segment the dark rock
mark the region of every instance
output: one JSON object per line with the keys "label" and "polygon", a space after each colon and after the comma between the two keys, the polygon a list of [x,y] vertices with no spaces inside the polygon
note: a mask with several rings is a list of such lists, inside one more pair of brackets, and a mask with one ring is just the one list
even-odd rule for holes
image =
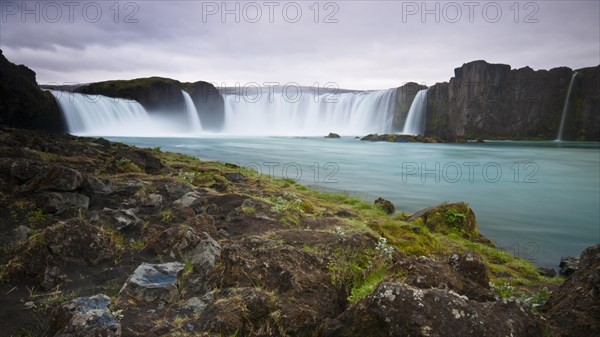
{"label": "dark rock", "polygon": [[36,199],[36,203],[45,213],[59,213],[67,210],[74,209],[87,210],[89,206],[89,198],[83,194],[64,192],[66,193],[52,192],[43,192]]}
{"label": "dark rock", "polygon": [[559,266],[560,270],[560,274],[564,276],[568,276],[572,275],[575,271],[579,269],[579,258],[575,257],[561,257],[561,260]]}
{"label": "dark rock", "polygon": [[214,298],[214,291],[211,291],[201,297],[193,297],[186,301],[182,308],[184,309],[191,310],[194,314],[199,315],[205,310],[207,306],[213,302]]}
{"label": "dark rock", "polygon": [[375,205],[386,211],[386,213],[390,214],[394,213],[395,209],[395,207],[391,201],[381,198],[377,198],[374,202],[374,206]]}
{"label": "dark rock", "polygon": [[426,86],[413,82],[409,82],[398,88],[396,94],[396,107],[393,118],[392,125],[392,129],[396,131],[402,131],[409,111],[415,96],[421,90],[426,88]]}
{"label": "dark rock", "polygon": [[54,337],[81,337],[85,336],[108,337],[117,337],[121,336],[121,326],[119,322],[113,315],[108,307],[110,303],[110,298],[102,294],[89,297],[80,297],[63,304],[53,311],[52,316],[51,329]]}
{"label": "dark rock", "polygon": [[0,234],[0,246],[11,247],[28,238],[32,231],[30,228],[22,225],[6,233]]}
{"label": "dark rock", "polygon": [[215,182],[209,187],[211,188],[218,192],[222,192],[226,191],[227,187],[227,186],[225,183],[221,182]]}
{"label": "dark rock", "polygon": [[544,329],[529,308],[518,302],[509,301],[487,302],[477,302],[469,300],[450,291],[438,289],[421,289],[399,283],[381,282],[371,294],[351,306],[339,316],[325,324],[322,336],[444,336],[448,337],[481,336],[491,337],[518,336],[528,337],[544,335]]}
{"label": "dark rock", "polygon": [[141,220],[137,216],[135,213],[135,209],[131,209],[115,210],[108,208],[104,208],[104,209],[95,213],[90,219],[91,222],[100,225],[105,225],[113,228],[119,231],[124,232],[133,229],[137,227],[141,224]]}
{"label": "dark rock", "polygon": [[25,183],[20,188],[21,192],[46,190],[73,191],[78,189],[83,184],[83,176],[77,171],[63,166],[47,165],[40,163],[27,160],[17,160],[12,164],[11,171],[12,176]]}
{"label": "dark rock", "polygon": [[192,191],[192,188],[186,184],[182,182],[169,182],[171,183],[166,183],[164,186],[164,191],[167,196],[173,198],[178,198],[187,193]]}
{"label": "dark rock", "polygon": [[324,137],[326,138],[340,138],[340,135],[336,133],[330,133],[326,136]]}
{"label": "dark rock", "polygon": [[[571,69],[565,67],[535,71],[528,67],[511,70],[510,65],[498,64],[490,64],[484,61],[473,61],[455,69],[455,75],[449,82],[437,83],[429,89],[425,134],[449,140],[464,138],[473,139],[556,139],[568,87],[573,73]],[[600,99],[597,94],[600,89],[600,66],[578,70],[573,87],[571,106],[564,133],[565,139],[600,140],[600,114],[596,113],[600,107]]]}
{"label": "dark rock", "polygon": [[91,175],[86,175],[83,182],[81,186],[83,192],[89,196],[98,195],[106,195],[112,193],[112,189],[101,181],[101,180]]}
{"label": "dark rock", "polygon": [[246,180],[246,177],[242,174],[238,172],[233,172],[235,173],[229,173],[225,174],[225,176],[228,181],[236,183],[237,182],[241,182]]}
{"label": "dark rock", "polygon": [[57,103],[55,99],[50,92],[44,91],[39,88],[36,82],[36,73],[24,65],[16,65],[8,61],[0,49],[0,112],[0,124],[18,128],[33,129],[38,129],[53,132],[63,132],[67,131],[67,126]]}
{"label": "dark rock", "polygon": [[335,213],[336,216],[346,218],[350,218],[355,217],[355,214],[351,212],[350,211],[345,209],[342,209]]}
{"label": "dark rock", "polygon": [[438,288],[451,290],[472,300],[483,302],[494,301],[496,296],[489,288],[488,284],[482,285],[474,280],[471,276],[466,273],[458,271],[448,264],[439,262],[432,258],[423,256],[401,259],[395,266],[404,276],[404,283],[423,289]]}
{"label": "dark rock", "polygon": [[181,208],[188,207],[192,207],[195,205],[194,204],[198,203],[200,198],[202,198],[202,195],[197,192],[193,191],[185,194],[180,198],[178,199],[173,202],[173,206]]}
{"label": "dark rock", "polygon": [[564,337],[592,336],[600,336],[600,245],[596,244],[583,251],[579,260],[578,269],[573,272],[569,278],[560,286],[558,290],[551,293],[550,297],[546,303],[541,309],[554,322],[559,326]]}
{"label": "dark rock", "polygon": [[179,299],[179,292],[177,286],[177,274],[185,267],[180,263],[151,264],[142,263],[129,278],[119,293],[119,297],[126,298],[130,296],[138,300],[146,302],[154,302],[158,304],[170,303]]}
{"label": "dark rock", "polygon": [[557,276],[557,273],[555,269],[553,268],[540,267],[536,269],[541,276],[552,278]]}
{"label": "dark rock", "polygon": [[96,265],[102,262],[110,260],[115,256],[117,250],[116,243],[99,228],[79,219],[73,219],[66,222],[61,222],[46,228],[36,235],[30,237],[18,246],[5,272],[15,278],[35,278],[39,283],[43,282],[48,267],[55,266],[61,268],[67,265]]}
{"label": "dark rock", "polygon": [[485,288],[488,288],[490,280],[487,274],[487,268],[480,256],[472,252],[467,252],[463,254],[452,253],[448,260],[448,264],[453,267],[455,271]]}
{"label": "dark rock", "polygon": [[49,291],[53,289],[58,285],[66,281],[67,279],[67,275],[63,273],[59,267],[55,266],[50,266],[46,268],[43,277],[43,279],[40,285],[44,290]]}

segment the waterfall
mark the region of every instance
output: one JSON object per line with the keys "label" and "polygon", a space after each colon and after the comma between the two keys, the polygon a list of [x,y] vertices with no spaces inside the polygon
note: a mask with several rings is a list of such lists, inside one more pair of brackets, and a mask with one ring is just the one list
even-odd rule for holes
{"label": "waterfall", "polygon": [[559,130],[557,136],[557,141],[561,141],[563,139],[564,125],[566,121],[566,117],[568,110],[572,87],[575,78],[577,74],[578,73],[574,72],[570,81],[564,105],[560,123]]}
{"label": "waterfall", "polygon": [[193,101],[190,96],[187,92],[182,90],[183,95],[185,104],[185,113],[193,133],[194,132],[201,132],[202,128],[200,118],[196,108]]}
{"label": "waterfall", "polygon": [[406,121],[404,125],[402,133],[409,135],[424,135],[425,128],[427,101],[427,93],[428,89],[423,89],[418,92],[412,102],[408,113]]}
{"label": "waterfall", "polygon": [[87,134],[104,135],[125,135],[131,133],[131,128],[142,124],[146,124],[150,119],[147,112],[138,102],[131,100],[112,98],[99,95],[87,95],[63,91],[59,91],[49,90],[55,97],[60,107],[68,126],[69,132],[81,135]]}
{"label": "waterfall", "polygon": [[321,136],[333,132],[345,135],[364,135],[370,133],[379,133],[390,132],[396,104],[396,89],[373,91],[333,93],[322,93],[318,94],[307,89],[298,87],[294,93],[287,93],[282,90],[274,90],[270,91],[266,88],[260,88],[251,95],[242,95],[223,92],[225,107],[225,124],[222,132],[229,134],[261,135]]}

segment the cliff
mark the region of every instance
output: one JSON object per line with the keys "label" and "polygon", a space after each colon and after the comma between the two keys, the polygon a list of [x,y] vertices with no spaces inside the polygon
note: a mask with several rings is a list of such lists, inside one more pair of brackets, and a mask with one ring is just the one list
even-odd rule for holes
{"label": "cliff", "polygon": [[[573,70],[565,67],[535,71],[530,68],[512,69],[508,65],[498,64],[490,64],[484,61],[473,61],[455,69],[455,76],[448,82],[434,84],[429,90],[426,123],[426,135],[452,140],[458,138],[515,139],[555,139],[558,131],[565,101]],[[600,94],[599,67],[577,70],[565,126],[564,139],[599,140],[600,126]]]}
{"label": "cliff", "polygon": [[40,89],[36,81],[36,73],[24,65],[16,65],[8,61],[0,49],[0,124],[23,128],[38,129],[53,132],[61,132],[66,130],[66,126],[59,107],[54,98],[50,93]]}
{"label": "cliff", "polygon": [[180,90],[184,90],[189,93],[200,116],[204,128],[215,132],[222,128],[224,121],[224,110],[223,101],[216,88],[208,82],[182,83],[172,79],[156,77],[128,80],[118,80],[93,83],[77,88],[76,92],[87,94],[97,94],[117,98],[124,98],[136,100],[150,113],[168,113],[176,117],[182,117],[185,113],[185,104]]}

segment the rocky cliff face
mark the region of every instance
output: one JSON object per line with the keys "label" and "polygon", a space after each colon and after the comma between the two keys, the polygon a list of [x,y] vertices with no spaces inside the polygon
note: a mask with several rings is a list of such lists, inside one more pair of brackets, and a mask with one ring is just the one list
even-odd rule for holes
{"label": "rocky cliff face", "polygon": [[412,102],[417,93],[421,90],[427,87],[414,82],[409,82],[398,88],[397,89],[396,101],[397,101],[396,109],[393,120],[392,129],[394,131],[401,132],[403,128],[405,122]]}
{"label": "rocky cliff face", "polygon": [[199,81],[192,83],[185,83],[184,88],[190,95],[195,105],[202,122],[203,129],[210,131],[218,131],[222,129],[224,125],[224,102],[223,98],[213,84],[207,82]]}
{"label": "rocky cliff face", "polygon": [[66,130],[66,126],[59,108],[53,96],[48,92],[41,90],[37,85],[35,72],[23,65],[16,65],[8,61],[4,56],[0,49],[0,124],[4,124],[15,127],[34,129],[39,129],[54,132],[61,132]]}
{"label": "rocky cliff face", "polygon": [[224,121],[224,111],[223,100],[218,91],[213,85],[207,82],[182,83],[172,79],[155,77],[130,80],[108,81],[88,84],[74,91],[87,94],[98,94],[110,97],[132,99],[137,101],[150,113],[168,113],[172,116],[184,118],[185,112],[185,105],[181,90],[187,91],[190,95],[200,116],[203,127],[208,130],[217,131],[222,128]]}
{"label": "rocky cliff face", "polygon": [[[511,139],[554,139],[558,131],[564,103],[573,71],[565,67],[535,71],[528,67],[511,70],[510,66],[501,64],[490,64],[484,61],[474,61],[455,69],[455,76],[447,83],[438,83],[431,87],[428,93],[428,102],[426,128],[426,134],[447,139],[466,138]],[[600,85],[599,79],[600,67],[579,70],[573,90],[566,124],[565,139],[599,140],[600,102]]]}

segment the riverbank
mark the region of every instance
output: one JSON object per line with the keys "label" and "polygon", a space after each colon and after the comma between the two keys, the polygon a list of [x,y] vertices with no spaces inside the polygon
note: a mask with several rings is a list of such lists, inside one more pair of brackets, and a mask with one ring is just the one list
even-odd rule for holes
{"label": "riverbank", "polygon": [[553,290],[556,297],[563,279],[544,277],[531,263],[494,248],[494,244],[479,233],[475,215],[468,205],[459,202],[440,205],[412,214],[389,214],[383,208],[348,195],[319,192],[288,179],[271,178],[231,164],[201,161],[188,155],[164,152],[160,149],[142,149],[98,139],[3,128],[0,132],[1,224],[3,250],[0,318],[7,335],[53,335],[76,336],[97,332],[104,336],[201,336],[234,335],[346,336],[395,334],[462,336],[471,335],[504,336],[510,331],[514,336],[542,336],[565,329],[537,310]]}

